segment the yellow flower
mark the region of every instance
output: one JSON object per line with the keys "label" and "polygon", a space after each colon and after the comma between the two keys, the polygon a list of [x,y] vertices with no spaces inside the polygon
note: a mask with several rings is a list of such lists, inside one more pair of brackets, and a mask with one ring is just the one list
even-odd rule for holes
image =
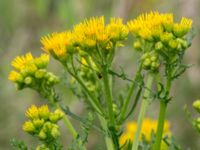
{"label": "yellow flower", "polygon": [[9,74],[8,79],[14,82],[23,82],[23,77],[22,77],[20,73],[19,75],[19,73],[15,71],[11,71]]}
{"label": "yellow flower", "polygon": [[151,12],[147,14],[142,14],[135,19],[128,22],[127,25],[129,29],[130,32],[137,36],[139,36],[147,40],[151,40],[153,36],[154,35],[158,33],[162,32],[162,28],[163,26],[168,25],[168,26],[173,23],[173,15],[171,14],[161,14],[157,12]]}
{"label": "yellow flower", "polygon": [[[144,135],[146,140],[149,142],[151,139],[151,135],[152,131],[156,132],[157,126],[157,120],[154,120],[147,118],[143,121],[140,137],[140,140],[142,140],[142,135]],[[129,139],[131,143],[132,142],[134,138],[134,135],[136,131],[137,127],[137,123],[135,122],[128,122],[126,126],[125,131],[120,138],[120,145],[121,145],[125,144],[126,140],[128,143]],[[168,135],[172,134],[170,132],[170,125],[168,121],[165,121],[165,123],[163,131],[163,136]]]}
{"label": "yellow flower", "polygon": [[51,54],[55,57],[58,58],[62,57],[66,57],[67,55],[67,45],[68,47],[71,43],[71,33],[66,31],[67,32],[56,33],[58,32],[53,33],[50,35],[45,36],[41,38],[41,42],[43,46],[42,49],[46,52]]}
{"label": "yellow flower", "polygon": [[16,57],[11,63],[14,68],[18,70],[20,70],[24,69],[28,62],[29,63],[33,61],[33,57],[31,53],[27,53],[26,55],[19,57],[21,56]]}
{"label": "yellow flower", "polygon": [[121,18],[112,18],[111,17],[110,22],[107,26],[106,25],[107,31],[111,39],[116,40],[123,40],[127,37],[128,33],[128,29],[123,23]]}
{"label": "yellow flower", "polygon": [[37,119],[39,117],[39,113],[38,108],[34,105],[33,105],[29,108],[28,109],[26,112],[26,116],[31,119]]}
{"label": "yellow flower", "polygon": [[30,133],[34,133],[35,131],[35,127],[31,121],[26,121],[23,125],[23,127],[22,127],[24,131]]}
{"label": "yellow flower", "polygon": [[175,35],[179,37],[182,37],[183,36],[191,29],[192,25],[192,21],[193,20],[182,17],[181,22],[179,23],[174,24],[173,30]]}
{"label": "yellow flower", "polygon": [[44,119],[47,120],[49,116],[50,112],[48,106],[49,105],[44,105],[38,108],[38,110],[39,116]]}

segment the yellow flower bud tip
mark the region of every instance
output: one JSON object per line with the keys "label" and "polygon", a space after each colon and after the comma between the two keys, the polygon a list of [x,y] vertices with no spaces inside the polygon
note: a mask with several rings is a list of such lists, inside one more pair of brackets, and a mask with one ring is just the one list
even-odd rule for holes
{"label": "yellow flower bud tip", "polygon": [[42,127],[44,123],[44,119],[35,119],[34,118],[33,123],[36,128],[38,128]]}
{"label": "yellow flower bud tip", "polygon": [[58,109],[57,109],[53,112],[61,118],[64,116],[64,112],[62,110]]}
{"label": "yellow flower bud tip", "polygon": [[44,77],[46,73],[46,70],[44,69],[40,69],[36,71],[35,74],[35,78],[40,79]]}
{"label": "yellow flower bud tip", "polygon": [[24,123],[22,128],[23,128],[24,131],[30,133],[34,133],[36,129],[35,128],[34,124],[30,121],[28,121]]}
{"label": "yellow flower bud tip", "polygon": [[24,83],[27,85],[31,85],[33,81],[32,77],[27,77],[24,79]]}
{"label": "yellow flower bud tip", "polygon": [[143,63],[142,66],[143,64],[144,69],[149,69],[149,68],[151,64],[151,60],[148,58],[146,58]]}
{"label": "yellow flower bud tip", "polygon": [[49,118],[50,112],[48,106],[49,105],[44,105],[38,108],[38,110],[39,116],[45,120],[47,120]]}
{"label": "yellow flower bud tip", "polygon": [[196,123],[199,124],[200,124],[200,118],[199,116],[196,120]]}
{"label": "yellow flower bud tip", "polygon": [[49,60],[49,55],[45,54],[41,54],[40,57],[36,58],[34,61],[34,62],[38,68],[43,69],[41,68],[46,68],[47,64],[48,66]]}

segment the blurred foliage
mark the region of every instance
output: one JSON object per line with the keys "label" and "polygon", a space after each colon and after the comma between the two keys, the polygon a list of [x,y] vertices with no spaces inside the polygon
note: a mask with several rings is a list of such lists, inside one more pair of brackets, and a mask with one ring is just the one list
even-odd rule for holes
{"label": "blurred foliage", "polygon": [[[200,20],[199,16],[200,12],[200,0],[182,0],[176,1],[170,0],[166,1],[156,0],[103,0],[99,1],[89,0],[0,0],[0,84],[0,98],[1,102],[0,109],[0,149],[7,150],[11,149],[9,142],[11,138],[26,139],[25,143],[35,143],[28,135],[22,132],[21,126],[25,119],[24,116],[25,109],[33,103],[41,104],[44,102],[35,92],[28,90],[25,92],[17,92],[12,83],[7,80],[8,73],[11,68],[10,61],[17,55],[30,51],[36,55],[41,53],[39,40],[42,35],[56,31],[61,31],[71,27],[76,23],[91,16],[98,16],[103,15],[107,18],[114,16],[119,16],[124,18],[125,20],[136,16],[141,13],[152,10],[158,10],[162,12],[173,12],[177,18],[184,16],[191,17],[194,21],[194,25],[197,30],[197,35],[193,41],[193,45],[188,52],[185,61],[186,63],[195,64],[181,79],[177,81],[173,88],[173,93],[177,95],[175,97],[171,103],[168,110],[167,116],[171,123],[171,127],[178,143],[186,149],[189,147],[193,150],[199,149],[200,136],[195,132],[188,122],[183,110],[184,103],[191,106],[193,100],[200,98],[199,88],[200,90],[200,54],[199,49],[200,45],[199,41],[200,37],[198,33],[200,30]],[[130,50],[133,48],[129,48],[124,54],[124,49],[120,50],[115,60],[115,63],[120,63],[129,74],[130,78],[133,73],[136,62],[137,55]],[[58,86],[58,90],[65,94],[62,95],[65,101],[68,101],[69,107],[75,111],[78,114],[84,113],[83,106],[75,100],[70,91],[65,84]],[[100,145],[95,144],[99,142],[98,133],[99,132],[93,131],[89,138],[88,149],[94,149]],[[57,74],[62,76],[62,71],[60,65],[52,61],[49,68]],[[149,112],[149,116],[157,117],[158,109],[158,105],[156,104],[151,106],[151,110],[156,110],[153,112]],[[70,141],[71,139],[64,129],[65,133],[63,139]],[[177,84],[179,88],[175,88]],[[75,123],[77,121],[71,120]],[[118,85],[120,86],[120,81]]]}

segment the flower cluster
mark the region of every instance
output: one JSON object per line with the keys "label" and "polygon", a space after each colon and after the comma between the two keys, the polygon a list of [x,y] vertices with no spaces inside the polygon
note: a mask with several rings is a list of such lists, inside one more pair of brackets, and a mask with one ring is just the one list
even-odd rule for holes
{"label": "flower cluster", "polygon": [[74,53],[79,52],[79,54],[91,54],[92,56],[91,51],[93,50],[94,53],[100,53],[96,51],[98,50],[102,51],[105,50],[108,54],[109,50],[113,50],[116,45],[119,45],[119,42],[125,39],[128,35],[128,30],[126,26],[122,23],[122,19],[118,18],[113,18],[111,19],[109,24],[105,25],[104,21],[104,17],[98,17],[96,18],[92,18],[88,19],[83,22],[78,24],[73,27],[72,31],[67,31],[59,33],[54,33],[50,35],[41,38],[41,42],[43,46],[43,50],[51,54],[57,59],[62,62],[66,60],[70,53]]}
{"label": "flower cluster", "polygon": [[[133,34],[136,39],[133,45],[135,49],[145,52],[149,51],[152,52],[152,51],[157,53],[165,59],[163,60],[169,60],[167,59],[172,58],[178,54],[182,53],[183,51],[189,47],[189,41],[187,41],[186,35],[190,30],[192,26],[192,20],[182,17],[181,21],[179,23],[175,23],[173,19],[173,14],[163,14],[156,12],[152,12],[147,14],[143,14],[139,16],[135,19],[128,22],[127,25],[129,29],[129,31]],[[146,69],[146,66],[143,67]]]}
{"label": "flower cluster", "polygon": [[[146,141],[149,142],[152,140],[151,137],[153,131],[154,133],[157,127],[157,120],[153,120],[149,118],[145,118],[143,123],[142,126],[140,138],[141,142],[144,135]],[[132,144],[134,137],[134,135],[136,131],[137,127],[137,123],[135,122],[128,122],[126,126],[125,132],[121,135],[120,140],[120,145],[124,145],[127,142],[131,142]],[[169,135],[171,134],[170,129],[169,130],[170,126],[170,125],[168,121],[165,121],[164,129],[163,134],[164,132],[164,136]],[[162,150],[166,147],[166,145],[164,142],[162,145]]]}
{"label": "flower cluster", "polygon": [[26,115],[29,120],[24,123],[23,126],[23,130],[28,133],[32,135],[37,136],[40,140],[45,141],[47,142],[52,140],[53,139],[57,139],[60,135],[59,128],[57,124],[58,121],[61,120],[64,114],[60,109],[56,109],[54,112],[50,112],[48,106],[46,105],[40,106],[42,107],[37,107],[34,105],[33,105],[27,110]]}
{"label": "flower cluster", "polygon": [[47,73],[46,68],[49,62],[49,55],[45,54],[42,54],[38,57],[36,57],[34,58],[31,53],[27,53],[27,54],[23,56],[19,56],[14,59],[11,63],[15,70],[12,70],[9,75],[9,79],[17,84],[18,89],[22,89],[26,87],[30,87],[39,90],[39,87],[37,86],[42,85],[51,86],[55,84],[59,81],[58,77],[53,74],[54,73],[48,72]]}
{"label": "flower cluster", "polygon": [[[200,100],[196,100],[193,104],[193,106],[198,113],[200,113]],[[194,125],[199,132],[200,132],[200,117],[198,117],[198,118],[194,120]]]}

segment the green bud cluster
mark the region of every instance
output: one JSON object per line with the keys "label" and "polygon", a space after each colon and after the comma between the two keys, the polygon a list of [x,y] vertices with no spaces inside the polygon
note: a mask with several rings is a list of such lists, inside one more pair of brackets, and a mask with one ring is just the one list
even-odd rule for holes
{"label": "green bud cluster", "polygon": [[30,119],[24,123],[23,126],[23,130],[28,133],[37,137],[41,140],[45,142],[48,142],[49,140],[53,140],[58,138],[60,135],[59,126],[58,128],[57,122],[62,119],[64,114],[60,109],[56,109],[54,112],[50,112],[47,105],[42,106],[38,108],[34,105],[30,107],[26,113],[26,116]]}
{"label": "green bud cluster", "polygon": [[[193,102],[193,107],[199,114],[200,112],[200,100],[197,100]],[[200,134],[200,117],[197,118],[193,120],[195,121],[193,122],[195,127],[199,132]]]}
{"label": "green bud cluster", "polygon": [[158,71],[160,65],[159,60],[159,59],[158,55],[154,53],[155,54],[152,54],[148,52],[147,52],[143,54],[141,58],[141,60],[142,68],[146,70],[149,70],[154,71],[152,72]]}

